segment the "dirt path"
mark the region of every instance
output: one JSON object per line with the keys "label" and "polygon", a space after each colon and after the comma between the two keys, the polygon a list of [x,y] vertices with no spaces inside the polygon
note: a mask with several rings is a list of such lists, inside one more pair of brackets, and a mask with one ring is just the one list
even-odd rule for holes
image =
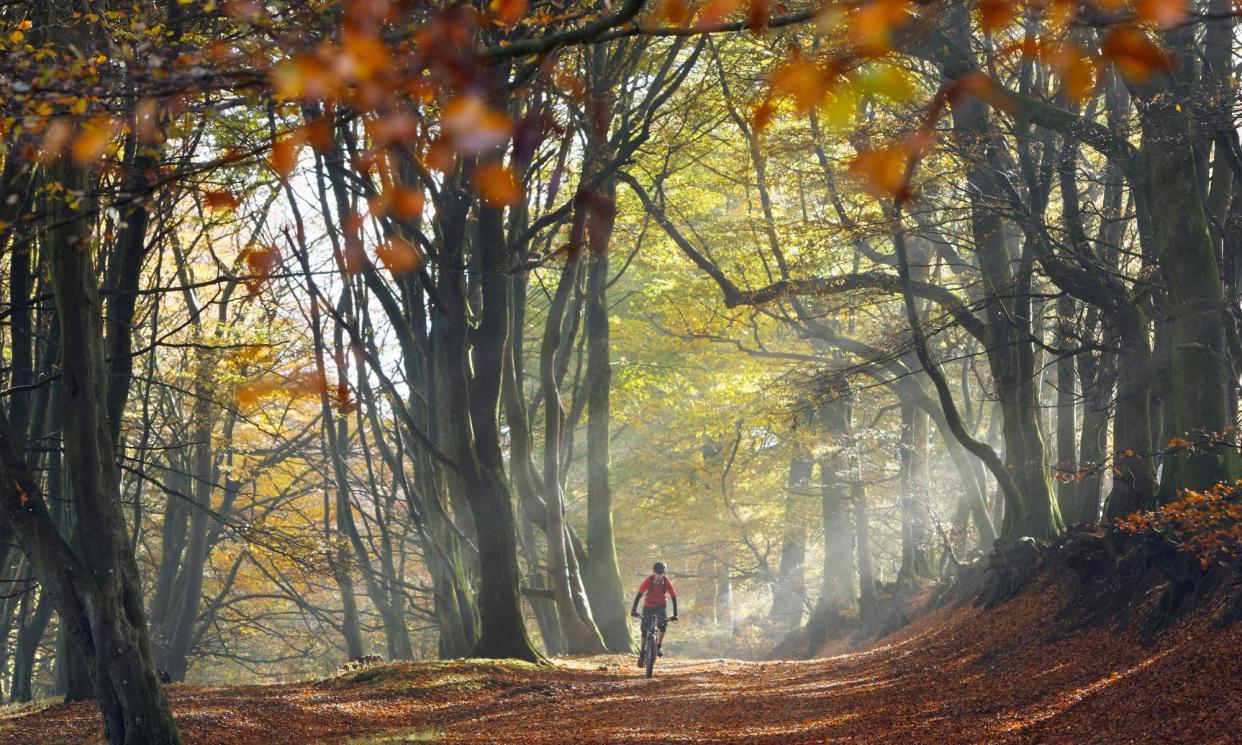
{"label": "dirt path", "polygon": [[[780,745],[806,743],[1124,743],[1157,742],[1214,743],[1242,742],[1242,627],[1219,632],[1189,621],[1154,647],[1144,647],[1128,635],[1101,630],[1060,639],[1045,620],[1055,613],[1056,597],[1045,593],[1025,597],[989,614],[973,608],[936,612],[872,649],[820,660],[764,662],[662,660],[654,680],[642,677],[632,658],[608,657],[559,661],[555,668],[491,663],[441,663],[378,666],[324,681],[282,685],[221,688],[171,687],[170,694],[185,741],[192,745],[307,745],[311,743],[712,743]],[[101,742],[98,717],[91,703],[0,715],[0,745]]]}

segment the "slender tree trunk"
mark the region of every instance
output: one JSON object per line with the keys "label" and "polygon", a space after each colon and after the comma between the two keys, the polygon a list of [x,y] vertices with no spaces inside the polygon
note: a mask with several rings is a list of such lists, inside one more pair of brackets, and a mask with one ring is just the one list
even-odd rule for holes
{"label": "slender tree trunk", "polygon": [[1120,347],[1118,358],[1117,395],[1113,425],[1114,469],[1113,487],[1106,501],[1104,513],[1106,517],[1117,517],[1138,510],[1150,509],[1156,507],[1156,470],[1149,408],[1151,352],[1148,342],[1148,326],[1146,316],[1139,307],[1131,305],[1117,308],[1115,313]]}
{"label": "slender tree trunk", "polygon": [[549,580],[555,597],[560,623],[570,652],[576,654],[594,654],[607,649],[592,617],[578,612],[585,603],[576,598],[569,573],[563,496],[561,482],[561,444],[564,438],[565,409],[562,402],[557,372],[557,355],[562,347],[562,324],[565,320],[567,307],[582,264],[582,238],[586,219],[585,204],[579,206],[575,219],[570,255],[562,270],[548,313],[540,356],[540,380],[543,388],[545,423],[543,479],[545,490]]}
{"label": "slender tree trunk", "polygon": [[772,593],[773,597],[769,617],[773,624],[782,629],[792,629],[800,626],[806,601],[805,562],[806,548],[806,517],[801,509],[802,496],[810,491],[813,475],[814,459],[800,455],[792,458],[783,503],[781,554]]}
{"label": "slender tree trunk", "polygon": [[[1079,483],[1072,477],[1077,471],[1077,423],[1074,358],[1063,354],[1056,362],[1056,437],[1057,467],[1060,476],[1057,487],[1057,501],[1062,514],[1067,523],[1075,522],[1086,511],[1080,508],[1080,494]],[[1069,347],[1074,341],[1069,329],[1074,319],[1075,308],[1073,299],[1066,294],[1057,299],[1056,308],[1059,324],[1057,339],[1060,346]]]}
{"label": "slender tree trunk", "polygon": [[13,658],[13,668],[10,698],[10,702],[27,702],[33,699],[33,677],[36,655],[52,615],[53,607],[50,595],[41,592],[33,609],[24,615],[23,623],[19,626]]}
{"label": "slender tree trunk", "polygon": [[609,278],[608,242],[612,231],[612,210],[615,204],[615,185],[610,183],[602,197],[604,208],[595,211],[588,237],[591,255],[587,270],[587,292],[585,312],[585,332],[587,336],[587,475],[587,542],[588,552],[585,573],[585,584],[592,611],[608,650],[615,653],[630,653],[633,647],[624,592],[621,583],[614,542],[612,493],[610,479],[611,412],[610,408],[611,380],[610,328],[606,289]]}

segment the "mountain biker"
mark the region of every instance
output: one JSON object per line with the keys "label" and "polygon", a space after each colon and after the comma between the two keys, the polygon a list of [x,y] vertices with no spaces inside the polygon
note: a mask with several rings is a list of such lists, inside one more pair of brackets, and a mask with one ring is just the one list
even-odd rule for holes
{"label": "mountain biker", "polygon": [[[651,623],[656,622],[660,631],[657,646],[657,656],[662,656],[662,644],[669,620],[677,621],[677,597],[671,581],[665,576],[666,567],[663,561],[656,561],[653,566],[652,573],[642,582],[634,599],[631,610],[631,616],[636,618],[640,617],[637,609],[639,601],[645,596],[643,611],[641,615],[641,638],[645,639]],[[666,617],[666,596],[672,600],[672,617]]]}

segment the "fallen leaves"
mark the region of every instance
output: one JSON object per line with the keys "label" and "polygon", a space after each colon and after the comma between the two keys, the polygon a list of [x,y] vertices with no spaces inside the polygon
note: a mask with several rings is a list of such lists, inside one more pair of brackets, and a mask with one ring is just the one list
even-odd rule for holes
{"label": "fallen leaves", "polygon": [[[534,744],[709,742],[721,745],[807,745],[825,742],[914,742],[961,743],[1215,741],[1242,715],[1242,624],[1220,632],[1201,619],[1188,619],[1153,647],[1143,646],[1135,629],[1119,633],[1101,627],[1048,638],[1068,597],[1058,582],[1046,582],[989,612],[972,606],[939,608],[866,648],[810,661],[680,660],[672,648],[651,681],[641,677],[630,656],[559,660],[554,668],[494,661],[403,663],[371,667],[318,681],[264,686],[206,688],[174,684],[167,691],[186,745],[297,745],[380,740]],[[22,711],[0,722],[0,745],[36,742],[101,740],[103,730],[93,701],[35,711]]]}

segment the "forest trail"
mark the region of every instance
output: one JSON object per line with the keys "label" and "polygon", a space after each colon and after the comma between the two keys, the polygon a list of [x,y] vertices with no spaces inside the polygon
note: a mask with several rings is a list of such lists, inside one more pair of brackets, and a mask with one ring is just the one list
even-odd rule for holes
{"label": "forest trail", "polygon": [[[671,742],[782,745],[789,743],[1127,743],[1150,742],[1221,743],[1241,741],[1235,725],[1242,717],[1242,624],[1222,631],[1209,627],[1206,612],[1189,618],[1151,647],[1140,644],[1135,633],[1100,629],[1060,636],[1055,621],[1064,597],[1051,587],[1022,596],[988,613],[972,606],[935,611],[867,649],[810,661],[681,660],[675,657],[675,640],[650,681],[641,675],[633,658],[617,656],[560,660],[552,667],[486,662],[455,662],[375,666],[315,682],[245,687],[170,687],[172,702],[185,743],[222,745],[307,745],[311,743],[658,743]],[[0,745],[101,742],[99,720],[93,701],[0,718]]]}

